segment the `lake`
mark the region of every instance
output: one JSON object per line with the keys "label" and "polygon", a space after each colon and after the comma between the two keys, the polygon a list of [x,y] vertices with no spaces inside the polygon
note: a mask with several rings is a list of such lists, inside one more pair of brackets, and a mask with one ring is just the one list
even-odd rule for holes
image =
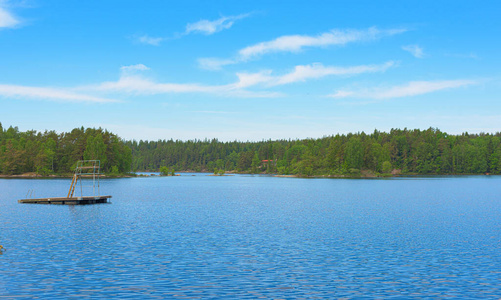
{"label": "lake", "polygon": [[205,174],[181,174],[183,176],[111,179],[101,180],[101,194],[112,195],[111,204],[73,206],[18,204],[17,199],[25,198],[28,190],[33,188],[35,197],[66,196],[71,179],[0,179],[0,243],[8,250],[0,254],[0,295],[18,299],[45,298],[171,298],[361,298],[407,298],[411,297],[442,298],[447,296],[469,298],[501,298],[501,176],[428,177],[377,179],[307,179],[244,175],[218,177]]}

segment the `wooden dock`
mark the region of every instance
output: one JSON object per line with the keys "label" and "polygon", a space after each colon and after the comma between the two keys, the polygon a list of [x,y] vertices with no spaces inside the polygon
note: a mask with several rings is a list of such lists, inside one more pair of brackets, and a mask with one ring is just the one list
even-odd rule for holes
{"label": "wooden dock", "polygon": [[107,195],[105,196],[94,196],[72,197],[62,197],[42,198],[24,199],[18,200],[19,203],[40,204],[49,204],[72,205],[96,204],[101,203],[109,203],[107,200],[113,196]]}
{"label": "wooden dock", "polygon": [[[18,200],[18,203],[39,204],[49,204],[72,205],[81,205],[90,204],[109,203],[107,200],[113,196],[108,195],[104,196],[100,195],[99,179],[102,175],[100,172],[100,160],[85,160],[77,162],[75,170],[67,197],[34,198],[30,198]],[[92,185],[86,187],[92,187],[93,196],[83,196],[83,190],[82,179],[86,177],[92,178]],[[77,184],[80,183],[80,189],[81,197],[75,197],[74,194]],[[27,196],[33,192],[33,190],[29,190]],[[99,196],[96,196],[96,191]]]}

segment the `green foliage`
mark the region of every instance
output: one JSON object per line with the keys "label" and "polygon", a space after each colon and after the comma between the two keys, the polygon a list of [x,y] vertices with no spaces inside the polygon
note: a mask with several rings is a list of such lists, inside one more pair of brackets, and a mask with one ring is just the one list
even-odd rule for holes
{"label": "green foliage", "polygon": [[161,168],[160,166],[159,172],[160,170],[160,175],[163,176],[168,176],[171,172],[171,171],[168,167],[164,166],[162,166]]}
{"label": "green foliage", "polygon": [[252,161],[254,155],[253,151],[242,151],[241,153],[240,151],[239,158],[237,163],[237,167],[238,171],[246,171],[251,167]]}
{"label": "green foliage", "polygon": [[132,157],[131,149],[120,139],[115,135],[105,130],[90,128],[77,128],[69,132],[58,134],[53,131],[38,132],[34,131],[20,132],[16,126],[5,129],[0,124],[0,174],[18,174],[30,172],[35,172],[42,175],[47,175],[57,173],[69,173],[74,170],[76,161],[84,159],[101,159],[101,172],[119,174],[131,171]]}
{"label": "green foliage", "polygon": [[252,169],[252,173],[258,173],[258,168],[260,167],[261,163],[261,162],[258,156],[258,153],[256,152],[253,157],[251,165]]}
{"label": "green foliage", "polygon": [[111,172],[110,170],[109,175],[119,175],[119,171],[117,166],[114,166],[111,168]]}
{"label": "green foliage", "polygon": [[480,174],[484,173],[501,174],[501,133],[491,134],[474,134],[450,135],[433,128],[423,130],[393,129],[388,133],[375,130],[372,134],[361,133],[329,136],[318,139],[265,141],[257,142],[220,142],[216,140],[193,140],[187,141],[171,140],[149,141],[131,141],[124,143],[134,151],[133,168],[137,170],[154,170],[164,165],[181,170],[207,171],[212,172],[222,169],[250,173],[258,173],[262,172],[284,174],[296,174],[305,176],[324,175],[344,175],[356,176],[352,169],[371,172],[371,174],[384,173],[388,174],[394,169],[401,170],[402,174]]}
{"label": "green foliage", "polygon": [[346,144],[345,148],[345,152],[344,161],[346,169],[360,169],[363,164],[363,157],[364,151],[360,137],[356,136],[352,136]]}
{"label": "green foliage", "polygon": [[175,170],[173,169],[171,169],[165,166],[161,166],[163,167],[160,167],[159,171],[161,176],[175,176]]}
{"label": "green foliage", "polygon": [[225,170],[223,169],[215,169],[214,171],[214,175],[218,175],[221,176],[225,174]]}
{"label": "green foliage", "polygon": [[404,174],[501,174],[501,133],[489,134],[473,134],[449,135],[433,128],[423,130],[393,129],[387,133],[375,130],[372,134],[359,133],[353,134],[329,136],[318,139],[262,141],[258,142],[220,142],[216,139],[180,141],[176,140],[142,141],[123,141],[117,136],[103,129],[87,128],[76,128],[69,132],[58,134],[53,131],[38,132],[34,131],[20,132],[17,127],[4,128],[0,122],[0,174],[18,174],[28,172],[36,172],[46,175],[56,173],[68,173],[73,171],[75,162],[84,159],[100,159],[103,172],[116,174],[128,172],[132,170],[159,170],[164,174],[173,174],[174,170],[210,171],[220,175],[221,170],[236,171],[248,173],[262,173],[296,174],[305,176],[324,175],[347,175],[389,173],[394,169],[398,169]]}
{"label": "green foliage", "polygon": [[386,173],[385,174],[391,173],[392,169],[392,166],[390,162],[388,161],[384,161],[382,165],[382,173]]}
{"label": "green foliage", "polygon": [[361,171],[358,169],[354,168],[350,168],[346,173],[350,176],[357,177],[361,176]]}
{"label": "green foliage", "polygon": [[99,133],[95,136],[89,136],[87,139],[86,147],[84,153],[84,160],[100,160],[101,164],[105,165],[107,160],[106,153],[106,146],[103,139],[102,135]]}

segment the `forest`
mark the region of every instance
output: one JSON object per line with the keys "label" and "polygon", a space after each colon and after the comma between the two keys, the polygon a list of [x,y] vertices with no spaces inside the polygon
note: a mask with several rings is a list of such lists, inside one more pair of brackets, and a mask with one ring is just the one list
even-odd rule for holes
{"label": "forest", "polygon": [[132,156],[131,149],[125,145],[123,140],[114,134],[102,129],[76,128],[69,132],[59,134],[54,131],[37,132],[33,130],[24,132],[20,132],[17,127],[11,127],[4,129],[0,122],[0,174],[8,175],[30,173],[36,173],[40,175],[65,174],[73,172],[78,160],[92,160],[96,159],[101,161],[101,171],[110,174],[123,174],[131,171]]}
{"label": "forest", "polygon": [[116,135],[100,128],[76,128],[69,132],[59,134],[54,131],[37,132],[33,131],[20,132],[16,126],[4,129],[0,122],[0,175],[20,174],[32,172],[42,175],[71,173],[74,168],[76,161],[84,159],[101,159],[102,171],[108,174],[123,174],[136,171],[157,171],[163,167],[175,171],[262,173],[308,176],[374,176],[394,174],[501,174],[501,133],[489,134],[490,133],[450,135],[435,128],[425,130],[393,129],[389,132],[375,131],[369,134],[363,132],[329,136],[313,139],[289,140],[270,140],[255,142],[221,142],[216,139],[192,140],[125,141]]}
{"label": "forest", "polygon": [[472,174],[501,174],[501,133],[491,134],[472,134],[450,135],[434,128],[423,130],[393,129],[388,133],[375,130],[370,135],[363,132],[323,137],[315,139],[262,141],[258,142],[221,142],[216,139],[187,141],[171,140],[149,141],[127,141],[126,145],[133,150],[133,170],[157,170],[161,166],[167,166],[176,170],[213,171],[221,170],[249,173],[263,173],[286,174],[309,176],[316,175],[347,175],[352,176],[386,174]]}

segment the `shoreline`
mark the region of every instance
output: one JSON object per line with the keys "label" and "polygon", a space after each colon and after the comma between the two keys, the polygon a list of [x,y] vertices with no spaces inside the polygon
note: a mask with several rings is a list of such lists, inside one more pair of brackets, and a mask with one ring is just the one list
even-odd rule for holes
{"label": "shoreline", "polygon": [[[245,173],[229,172],[223,175],[217,175],[211,174],[205,176],[234,176],[235,174],[250,175],[267,175],[272,177],[287,178],[307,178],[311,179],[320,178],[343,179],[377,179],[403,177],[429,177],[470,176],[499,176],[500,174],[422,174],[382,174],[378,175],[374,174],[365,174],[358,176],[338,174],[334,175],[313,175],[309,176],[301,175],[290,175],[259,173],[254,174],[250,173]],[[74,174],[43,175],[31,173],[24,173],[26,174],[6,175],[0,174],[0,179],[71,179]],[[156,176],[143,175],[139,175],[101,175],[100,179],[107,178],[105,179],[122,178],[147,177],[174,177],[170,175],[168,176],[154,175]],[[194,173],[206,174],[210,172],[179,171],[178,173]],[[182,176],[181,174],[177,174],[173,176]]]}
{"label": "shoreline", "polygon": [[[73,178],[73,174],[63,175],[50,175],[30,174],[24,174],[8,175],[0,174],[0,179],[69,179]],[[127,175],[101,175],[100,178],[128,178],[137,177],[139,176]],[[93,176],[89,176],[90,179]]]}

